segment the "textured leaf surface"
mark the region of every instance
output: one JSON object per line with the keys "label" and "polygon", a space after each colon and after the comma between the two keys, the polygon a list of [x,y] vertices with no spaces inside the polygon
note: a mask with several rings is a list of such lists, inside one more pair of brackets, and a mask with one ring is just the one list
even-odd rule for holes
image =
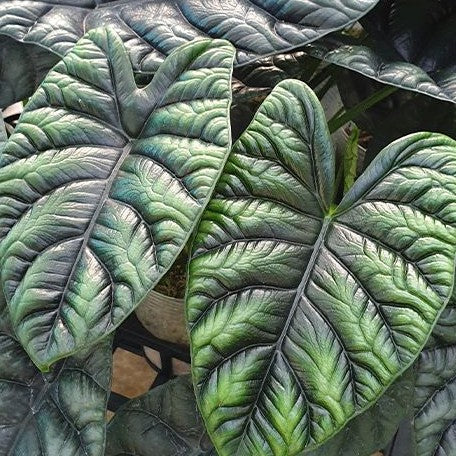
{"label": "textured leaf surface", "polygon": [[290,78],[295,78],[299,79],[301,75],[306,75],[310,68],[315,69],[317,61],[309,56],[303,51],[277,55],[270,57],[261,59],[238,68],[235,72],[235,76],[245,84],[252,87],[273,87],[283,80]]}
{"label": "textured leaf surface", "polygon": [[0,332],[0,455],[11,456],[48,456],[52,455],[69,456],[102,456],[105,444],[105,415],[110,386],[112,357],[110,337],[91,352],[81,352],[76,356],[63,361],[47,374],[40,373],[29,358],[17,340],[13,337],[6,319],[2,317]]}
{"label": "textured leaf surface", "polygon": [[453,294],[448,304],[443,311],[427,343],[427,347],[431,348],[435,347],[451,345],[456,345],[456,290],[453,290]]}
{"label": "textured leaf surface", "polygon": [[91,11],[98,2],[91,0],[80,2],[76,0],[48,1],[10,0],[0,3],[0,32],[21,41],[39,44],[63,56],[83,33],[83,26],[87,30],[108,24],[114,26],[127,46],[132,63],[137,72],[155,72],[160,64],[171,51],[180,45],[198,37],[224,38],[232,42],[238,50],[237,62],[241,64],[266,55],[279,53],[288,49],[303,45],[329,33],[338,30],[359,19],[377,4],[379,0],[341,0],[337,2],[326,0],[315,0],[311,2],[300,0],[172,0],[145,0],[123,1],[102,5]]}
{"label": "textured leaf surface", "polygon": [[347,44],[345,39],[337,36],[310,46],[307,50],[311,55],[360,73],[368,77],[384,83],[425,94],[435,98],[456,103],[456,36],[454,32],[456,25],[456,3],[452,0],[420,0],[414,1],[395,0],[391,1],[383,1],[362,21],[371,36],[367,43],[359,45],[351,43]]}
{"label": "textured leaf surface", "polygon": [[439,347],[424,351],[420,356],[418,364],[415,397],[415,409],[414,428],[415,434],[416,456],[451,456],[456,454],[456,345],[451,346]]}
{"label": "textured leaf surface", "polygon": [[120,324],[167,270],[185,244],[211,193],[225,161],[230,145],[229,123],[230,83],[234,50],[226,41],[202,40],[185,45],[168,58],[150,85],[143,89],[136,88],[131,67],[121,41],[114,32],[102,29],[90,32],[49,74],[26,108],[0,159],[0,275],[14,329],[21,342],[37,365],[45,369],[54,362],[101,338]]}
{"label": "textured leaf surface", "polygon": [[[377,456],[378,450],[385,449],[393,439],[400,425],[406,420],[410,421],[413,414],[413,405],[415,381],[415,373],[414,368],[410,368],[399,378],[389,388],[371,408],[356,417],[340,432],[327,442],[315,450],[306,452],[306,456]],[[401,454],[397,456],[407,456]]]}
{"label": "textured leaf surface", "polygon": [[408,136],[387,147],[358,180],[337,208],[331,206],[334,183],[334,154],[321,105],[307,86],[294,80],[281,83],[262,105],[254,121],[234,147],[215,194],[198,228],[190,269],[187,310],[191,333],[194,378],[199,405],[214,443],[221,455],[297,455],[328,440],[352,419],[371,406],[419,354],[450,295],[454,281],[456,178],[456,142],[441,135],[424,133]]}
{"label": "textured leaf surface", "polygon": [[108,428],[106,456],[147,456],[151,455],[168,456],[215,456],[212,444],[206,434],[203,422],[198,411],[192,384],[188,376],[180,377],[154,389],[148,393],[127,403],[117,411]]}

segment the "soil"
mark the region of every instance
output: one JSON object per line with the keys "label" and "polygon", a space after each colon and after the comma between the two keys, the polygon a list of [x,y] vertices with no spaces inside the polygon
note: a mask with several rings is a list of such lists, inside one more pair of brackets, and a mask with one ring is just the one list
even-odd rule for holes
{"label": "soil", "polygon": [[188,254],[185,248],[175,262],[172,267],[163,277],[154,289],[156,291],[167,296],[180,299],[184,298],[185,294],[187,271]]}

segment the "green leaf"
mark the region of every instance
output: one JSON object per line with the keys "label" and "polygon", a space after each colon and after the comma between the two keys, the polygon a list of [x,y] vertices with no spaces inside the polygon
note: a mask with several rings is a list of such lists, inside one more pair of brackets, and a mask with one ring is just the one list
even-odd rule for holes
{"label": "green leaf", "polygon": [[146,394],[127,403],[118,410],[108,427],[106,456],[126,456],[130,455],[141,456],[157,455],[162,456],[215,456],[213,447],[205,432],[204,425],[197,408],[193,388],[189,377],[184,376],[168,382],[152,390]]}
{"label": "green leaf", "polygon": [[321,62],[308,56],[304,51],[297,51],[291,53],[281,54],[261,59],[238,68],[235,73],[236,77],[245,84],[252,87],[273,87],[282,81],[288,78],[299,78],[303,76],[307,79],[311,77]]}
{"label": "green leaf", "polygon": [[237,63],[242,64],[272,54],[277,54],[313,41],[333,31],[341,29],[356,21],[376,5],[379,0],[343,0],[333,4],[323,0],[315,0],[311,3],[300,0],[235,0],[228,3],[220,0],[140,0],[115,2],[97,7],[98,1],[60,0],[39,1],[23,0],[7,0],[0,3],[0,33],[24,42],[38,44],[61,56],[65,55],[84,32],[100,26],[113,25],[126,44],[135,71],[154,73],[166,56],[175,48],[193,39],[202,37],[223,38],[232,42],[238,50]]}
{"label": "green leaf", "polygon": [[437,347],[424,351],[420,356],[417,366],[417,378],[415,394],[415,414],[414,421],[415,443],[415,456],[449,456],[456,453],[456,404],[455,400],[456,394],[456,345],[442,347]]}
{"label": "green leaf", "polygon": [[423,133],[408,136],[388,146],[356,182],[336,209],[332,204],[334,180],[334,154],[321,105],[307,86],[299,81],[284,81],[265,101],[250,126],[234,147],[215,194],[199,226],[189,270],[187,313],[191,333],[193,370],[198,402],[209,432],[221,455],[298,455],[324,443],[372,405],[419,355],[453,289],[456,242],[456,142],[442,135]]}
{"label": "green leaf", "polygon": [[[179,377],[128,403],[118,410],[108,427],[106,456],[125,456],[133,454],[137,456],[148,456],[153,453],[162,456],[203,456],[216,455],[205,432],[202,420],[198,411],[193,388],[188,377]],[[377,450],[386,446],[392,438],[403,418],[413,414],[413,397],[415,382],[414,370],[409,368],[387,391],[372,408],[356,418],[340,433],[326,444],[316,450],[306,454],[313,456],[370,456]]]}
{"label": "green leaf", "polygon": [[0,323],[0,454],[11,456],[48,456],[52,455],[67,456],[103,456],[106,430],[105,416],[110,387],[112,358],[111,351],[111,339],[109,338],[90,351],[82,351],[76,356],[67,359],[60,363],[49,374],[43,374],[38,371],[11,332],[6,317],[2,315]]}
{"label": "green leaf", "polygon": [[45,370],[56,361],[94,343],[115,329],[134,309],[139,302],[167,271],[186,243],[210,196],[230,149],[229,112],[231,98],[230,83],[234,50],[226,41],[199,40],[185,45],[174,52],[160,68],[150,85],[142,89],[136,87],[128,58],[120,38],[108,28],[91,32],[53,69],[28,103],[14,134],[10,138],[0,159],[0,276],[13,326],[20,341],[38,367]]}
{"label": "green leaf", "polygon": [[304,453],[308,456],[373,456],[378,450],[385,449],[392,440],[404,418],[408,420],[413,416],[413,405],[415,381],[415,373],[414,368],[410,368],[399,378],[389,388],[371,408],[354,418],[345,428],[326,443],[315,450]]}
{"label": "green leaf", "polygon": [[363,23],[371,35],[366,42],[358,43],[341,35],[336,35],[330,38],[308,46],[305,50],[312,56],[357,72],[380,82],[424,94],[439,99],[456,103],[456,36],[454,32],[456,25],[456,3],[452,0],[383,1],[364,19]]}
{"label": "green leaf", "polygon": [[358,151],[360,131],[355,125],[348,139],[345,152],[343,157],[344,177],[344,194],[348,192],[353,185],[357,176]]}

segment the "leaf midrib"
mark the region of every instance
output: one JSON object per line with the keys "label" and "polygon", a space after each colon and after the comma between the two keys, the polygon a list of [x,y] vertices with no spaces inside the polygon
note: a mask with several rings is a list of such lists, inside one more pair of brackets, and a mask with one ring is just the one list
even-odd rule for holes
{"label": "leaf midrib", "polygon": [[[253,414],[257,406],[260,396],[262,393],[270,372],[275,362],[277,353],[282,353],[282,347],[292,320],[294,317],[299,305],[302,293],[307,285],[314,266],[320,253],[321,248],[324,244],[329,229],[333,220],[331,216],[326,216],[323,220],[319,235],[315,243],[313,251],[308,263],[302,279],[297,289],[296,295],[281,333],[275,344],[275,348],[268,365],[261,384],[259,387],[257,395],[253,403],[250,411],[246,419],[246,424],[239,441],[241,444],[245,437]],[[237,448],[235,456],[243,456],[239,453],[242,446],[239,444]]]}
{"label": "leaf midrib", "polygon": [[[83,254],[91,238],[93,230],[101,212],[109,196],[113,184],[117,177],[119,170],[130,153],[133,144],[130,141],[123,149],[122,153],[113,169],[112,169],[111,174],[105,185],[105,187],[89,223],[82,238],[82,243],[79,249],[70,272],[68,275],[59,303],[56,309],[56,314],[52,326],[48,332],[49,336],[44,350],[48,351],[51,339],[56,325],[70,285]],[[40,367],[44,367],[48,369],[51,363],[47,362],[44,366],[40,363]]]}

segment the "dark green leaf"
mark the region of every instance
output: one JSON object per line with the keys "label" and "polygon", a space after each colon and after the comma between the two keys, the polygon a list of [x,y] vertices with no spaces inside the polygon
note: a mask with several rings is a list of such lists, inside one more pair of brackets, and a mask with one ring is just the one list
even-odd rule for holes
{"label": "dark green leaf", "polygon": [[416,456],[453,456],[456,452],[456,345],[443,347],[438,347],[424,351],[420,356],[417,366],[417,380],[415,394],[415,409],[414,428],[415,434]]}
{"label": "dark green leaf", "polygon": [[291,53],[281,54],[259,60],[241,67],[236,70],[235,75],[239,79],[245,84],[252,87],[268,87],[272,88],[283,80],[290,78],[300,78],[300,76],[305,75],[309,78],[319,65],[320,61],[312,58],[302,51]]}
{"label": "dark green leaf", "polygon": [[377,4],[379,0],[343,0],[336,3],[320,0],[310,2],[299,0],[179,0],[128,0],[100,6],[91,11],[98,2],[94,0],[69,0],[35,1],[30,0],[7,0],[0,3],[0,32],[21,41],[38,44],[62,56],[71,48],[84,31],[107,24],[114,26],[126,44],[133,66],[137,72],[155,72],[162,61],[172,50],[194,38],[203,37],[223,38],[232,42],[238,50],[237,63],[242,64],[267,55],[279,53],[313,41],[333,31],[341,29],[360,18]]}
{"label": "dark green leaf", "polygon": [[4,108],[16,102],[24,99],[32,95],[50,68],[58,61],[58,57],[51,53],[37,46],[21,44],[5,36],[0,36],[0,108]]}
{"label": "dark green leaf", "polygon": [[336,209],[332,204],[334,181],[334,154],[322,109],[314,94],[302,82],[288,81],[281,83],[265,101],[252,124],[235,145],[214,196],[204,216],[195,239],[187,299],[187,313],[191,331],[193,371],[199,405],[214,443],[221,455],[274,455],[286,451],[293,456],[322,444],[374,404],[385,391],[416,359],[447,302],[453,286],[456,245],[456,142],[442,135],[423,133],[408,136],[388,146],[356,182]]}
{"label": "dark green leaf", "polygon": [[84,351],[59,363],[48,375],[40,373],[11,333],[8,323],[3,314],[0,324],[0,455],[11,456],[102,456],[105,444],[106,408],[110,387],[112,355],[110,337],[90,352]]}
{"label": "dark green leaf", "polygon": [[28,103],[19,123],[4,149],[0,161],[0,276],[13,326],[18,338],[36,364],[46,370],[53,362],[95,342],[117,327],[167,271],[187,241],[210,196],[223,167],[230,147],[229,108],[231,99],[230,82],[234,50],[227,41],[198,40],[177,49],[163,64],[150,85],[141,90],[136,87],[128,58],[120,38],[112,30],[100,29],[91,32],[53,69]]}
{"label": "dark green leaf", "polygon": [[357,72],[383,83],[428,95],[435,98],[456,103],[456,35],[454,31],[456,27],[456,3],[452,0],[418,0],[414,1],[402,0],[384,0],[364,19],[364,24],[371,33],[371,37],[366,43],[358,44],[351,42],[345,37],[338,35],[309,46],[305,49],[310,55]]}
{"label": "dark green leaf", "polygon": [[399,379],[395,381],[373,406],[363,413],[354,418],[345,428],[325,444],[313,451],[306,453],[307,456],[372,456],[379,450],[386,448],[393,438],[404,419],[410,420],[413,415],[413,403],[415,380],[415,373],[414,368],[409,368]]}
{"label": "dark green leaf", "polygon": [[180,377],[154,389],[148,393],[129,402],[117,411],[108,428],[106,456],[149,456],[153,455],[162,456],[216,456],[213,447],[205,432],[204,425],[197,408],[193,388],[189,376]]}

